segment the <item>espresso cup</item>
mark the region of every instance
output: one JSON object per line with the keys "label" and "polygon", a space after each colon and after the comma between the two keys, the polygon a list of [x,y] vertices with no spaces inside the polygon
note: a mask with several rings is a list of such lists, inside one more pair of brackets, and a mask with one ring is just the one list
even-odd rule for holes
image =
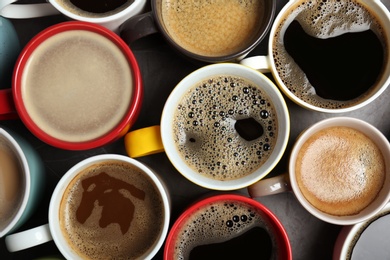
{"label": "espresso cup", "polygon": [[215,195],[201,200],[193,204],[184,211],[174,223],[169,233],[165,244],[164,255],[164,260],[179,259],[199,259],[252,259],[292,259],[292,251],[288,236],[282,224],[270,210],[260,203],[250,198],[241,195],[231,194],[224,194],[222,195]]}
{"label": "espresso cup", "polygon": [[179,82],[171,93],[166,102],[163,109],[160,126],[152,126],[129,132],[125,137],[125,145],[128,155],[134,158],[164,151],[175,168],[186,178],[196,184],[206,188],[218,190],[233,190],[245,187],[257,181],[265,176],[274,168],[281,158],[284,152],[288,141],[290,126],[288,110],[282,95],[274,84],[264,75],[254,70],[238,64],[229,63],[207,65],[191,73]]}
{"label": "espresso cup", "polygon": [[342,228],[336,241],[333,253],[333,260],[339,260],[378,259],[389,259],[390,255],[388,248],[388,243],[389,235],[388,231],[390,226],[390,204],[388,203],[383,209],[374,216],[368,220],[351,226],[346,226]]}
{"label": "espresso cup", "polygon": [[141,13],[145,8],[147,1],[145,0],[125,0],[115,1],[111,0],[107,1],[101,0],[93,1],[71,0],[48,0],[48,3],[32,4],[14,4],[15,0],[4,0],[0,5],[0,15],[4,17],[21,19],[47,16],[57,14],[62,14],[71,19],[81,21],[93,23],[101,25],[117,33],[120,25],[126,20],[131,17]]}
{"label": "espresso cup", "polygon": [[0,114],[5,116],[17,114],[30,131],[41,140],[51,145],[62,149],[73,150],[84,150],[99,147],[114,141],[123,136],[135,122],[140,110],[143,93],[143,88],[140,70],[132,52],[122,39],[111,31],[101,26],[90,23],[73,21],[58,24],[44,30],[31,40],[23,50],[17,61],[14,72],[12,89],[0,90],[0,99],[4,101],[0,105]]}
{"label": "espresso cup", "polygon": [[160,32],[171,46],[180,53],[192,59],[208,63],[212,63],[228,61],[235,61],[243,58],[261,42],[265,37],[271,26],[275,14],[276,6],[276,2],[271,0],[245,1],[226,0],[200,1],[181,1],[151,0],[152,11],[132,18],[125,22],[120,29],[120,35],[126,42],[130,43],[140,38],[156,32]]}
{"label": "espresso cup", "polygon": [[276,18],[270,32],[270,36],[268,44],[268,56],[255,56],[242,60],[241,64],[263,71],[270,71],[277,84],[285,95],[297,104],[305,108],[316,111],[330,113],[342,113],[352,111],[368,104],[374,100],[386,89],[390,82],[390,65],[389,61],[390,41],[390,34],[388,30],[390,26],[390,14],[387,8],[378,0],[331,0],[323,1],[291,0],[282,9]]}
{"label": "espresso cup", "polygon": [[6,235],[16,231],[32,214],[37,207],[42,195],[44,188],[45,181],[44,168],[43,164],[39,156],[30,144],[13,132],[0,128],[0,238]]}
{"label": "espresso cup", "polygon": [[390,144],[384,135],[377,129],[365,121],[349,117],[335,117],[320,121],[302,132],[295,142],[289,158],[288,173],[258,182],[248,187],[249,194],[253,197],[257,197],[292,190],[298,200],[305,209],[318,218],[329,223],[340,225],[351,225],[365,221],[372,217],[382,209],[390,199]]}
{"label": "espresso cup", "polygon": [[51,197],[48,215],[49,224],[44,225],[36,228],[7,236],[5,241],[8,250],[12,252],[21,250],[44,243],[53,239],[61,254],[68,259],[129,259],[151,259],[158,251],[162,245],[168,232],[171,205],[169,193],[165,185],[158,175],[142,163],[122,155],[106,154],[91,157],[80,162],[71,168],[59,181]]}

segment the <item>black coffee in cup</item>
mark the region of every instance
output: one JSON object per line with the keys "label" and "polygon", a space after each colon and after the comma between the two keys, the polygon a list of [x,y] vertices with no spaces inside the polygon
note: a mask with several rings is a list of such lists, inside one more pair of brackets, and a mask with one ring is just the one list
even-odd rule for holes
{"label": "black coffee in cup", "polygon": [[386,41],[385,30],[373,12],[358,0],[320,0],[313,1],[301,0],[295,2],[286,12],[279,25],[276,29],[272,50],[278,75],[290,91],[300,99],[315,106],[330,109],[344,108],[359,103],[376,90],[375,85],[381,78],[385,65],[388,61],[388,42]]}
{"label": "black coffee in cup", "polygon": [[176,240],[175,249],[175,259],[209,259],[215,256],[215,259],[249,259],[253,257],[256,259],[277,259],[276,240],[268,223],[264,220],[260,211],[254,207],[243,202],[231,201],[225,201],[219,201],[205,205],[189,216],[180,229]]}
{"label": "black coffee in cup", "polygon": [[60,5],[70,12],[84,17],[103,17],[111,15],[119,12],[123,10],[132,4],[135,0],[56,0]]}

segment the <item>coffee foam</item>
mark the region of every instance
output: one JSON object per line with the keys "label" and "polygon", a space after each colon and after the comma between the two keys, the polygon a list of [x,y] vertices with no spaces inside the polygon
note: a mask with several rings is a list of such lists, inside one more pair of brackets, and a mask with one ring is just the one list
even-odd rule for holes
{"label": "coffee foam", "polygon": [[24,183],[21,165],[19,160],[15,153],[9,145],[0,137],[0,230],[4,229],[12,220],[17,212],[22,202],[25,183]]}
{"label": "coffee foam", "polygon": [[77,30],[63,32],[53,36],[37,47],[27,62],[22,81],[23,100],[29,115],[38,127],[53,137],[64,141],[75,142],[89,141],[102,136],[114,128],[121,120],[127,112],[132,95],[132,78],[130,65],[123,53],[116,45],[106,38],[96,33],[86,31]]}
{"label": "coffee foam", "polygon": [[[161,232],[164,220],[164,210],[161,196],[157,188],[149,177],[136,167],[127,164],[116,162],[106,162],[88,168],[79,173],[71,182],[65,192],[61,201],[60,214],[61,228],[65,237],[68,242],[77,253],[84,258],[95,259],[133,259],[141,257],[157,240]],[[135,207],[134,216],[129,229],[125,234],[122,234],[120,227],[118,223],[112,223],[104,228],[100,227],[103,206],[99,205],[98,201],[95,201],[92,213],[88,219],[82,225],[76,218],[76,212],[80,204],[83,191],[82,181],[90,177],[95,176],[103,172],[107,173],[110,176],[130,184],[145,192],[145,196],[144,200],[136,198],[127,191],[122,189],[120,191],[122,195],[133,203]],[[91,186],[87,189],[92,189],[95,187]],[[118,203],[118,201],[112,201],[112,203]]]}
{"label": "coffee foam", "polygon": [[[189,166],[199,173],[210,178],[220,180],[228,180],[237,179],[252,173],[267,161],[275,146],[278,129],[276,112],[271,100],[261,87],[238,77],[221,75],[202,81],[195,85],[182,97],[174,116],[173,131],[176,146],[179,153]],[[247,141],[239,136],[234,126],[237,120],[253,117],[264,128],[264,135],[252,141]],[[267,116],[262,117],[264,110]]]}
{"label": "coffee foam", "polygon": [[332,127],[318,132],[308,139],[301,147],[296,160],[296,177],[298,185],[302,193],[309,202],[315,207],[320,210],[333,215],[353,215],[358,213],[365,208],[376,198],[384,183],[385,177],[385,165],[383,157],[378,147],[366,136],[360,132],[351,128],[343,127]]}
{"label": "coffee foam", "polygon": [[[310,1],[302,0],[291,6],[277,28],[273,44],[273,54],[276,68],[280,78],[289,90],[300,99],[315,106],[330,109],[338,109],[352,106],[371,94],[371,91],[362,96],[352,100],[345,101],[329,100],[319,97],[304,73],[287,52],[284,47],[283,40],[284,35],[289,25],[293,20],[297,20],[303,28],[306,33],[316,38],[325,39],[338,36],[350,32],[359,32],[371,29],[381,39],[386,40],[385,32],[381,24],[375,16],[364,6],[357,1],[335,0],[323,0]],[[385,60],[387,60],[387,42],[383,42],[385,53]],[[332,69],[328,69],[331,77]]]}
{"label": "coffee foam", "polygon": [[[189,259],[189,255],[192,249],[200,245],[225,242],[238,236],[255,227],[259,227],[265,229],[271,236],[273,248],[276,248],[276,241],[271,228],[264,220],[260,211],[254,207],[242,202],[232,201],[223,201],[215,202],[202,206],[193,213],[183,222],[175,239],[176,243],[174,253],[174,259]],[[272,250],[273,254],[271,259],[276,259],[276,250]]]}
{"label": "coffee foam", "polygon": [[255,1],[248,0],[238,1],[215,0],[209,1],[194,1],[190,0],[180,1],[162,0],[162,18],[167,31],[177,44],[187,50],[196,54],[208,56],[220,56],[229,55],[234,53],[240,51],[254,41],[258,30],[264,15],[264,1],[259,0]]}

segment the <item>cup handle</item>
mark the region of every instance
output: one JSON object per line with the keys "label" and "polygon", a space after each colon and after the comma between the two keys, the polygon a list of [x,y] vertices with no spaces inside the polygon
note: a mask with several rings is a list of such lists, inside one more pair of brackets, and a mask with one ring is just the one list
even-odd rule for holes
{"label": "cup handle", "polygon": [[59,11],[53,7],[50,3],[25,4],[11,4],[18,0],[2,0],[0,4],[0,16],[13,19],[19,19],[32,18],[41,17],[59,14]]}
{"label": "cup handle", "polygon": [[162,142],[160,130],[160,126],[152,126],[132,131],[127,133],[124,139],[125,144],[125,148],[128,155],[133,158],[150,155],[153,154],[163,152],[164,148]]}
{"label": "cup handle", "polygon": [[6,246],[9,252],[14,252],[19,251],[39,245],[48,242],[52,240],[51,231],[50,233],[49,223],[41,226],[17,233],[10,235],[6,236],[5,240]]}
{"label": "cup handle", "polygon": [[254,57],[249,57],[244,59],[240,61],[240,64],[254,69],[259,71],[263,73],[267,73],[271,71],[270,61],[269,56],[252,56]]}
{"label": "cup handle", "polygon": [[251,185],[247,188],[249,194],[252,198],[270,195],[276,194],[288,191],[291,191],[291,188],[288,173],[287,173],[273,177],[264,179],[257,182]]}
{"label": "cup handle", "polygon": [[143,14],[137,15],[129,19],[122,24],[119,28],[120,36],[125,42],[129,44],[139,39],[144,37],[159,32],[155,24],[154,18],[152,12],[148,12]]}
{"label": "cup handle", "polygon": [[12,90],[10,89],[3,89],[1,90],[0,91],[0,120],[18,119],[19,117],[17,113],[12,94]]}

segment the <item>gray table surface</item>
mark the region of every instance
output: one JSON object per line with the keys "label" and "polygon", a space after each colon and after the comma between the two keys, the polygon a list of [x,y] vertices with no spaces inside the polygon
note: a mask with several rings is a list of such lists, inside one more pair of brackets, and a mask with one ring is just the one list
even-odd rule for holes
{"label": "gray table surface", "polygon": [[[136,129],[152,125],[159,124],[162,108],[170,92],[180,80],[199,66],[191,62],[179,55],[169,47],[159,33],[135,42],[130,46],[139,62],[144,82],[145,94],[140,116],[132,129]],[[317,219],[309,213],[301,206],[292,193],[285,193],[256,199],[265,205],[276,214],[283,224],[290,238],[294,259],[300,260],[321,259],[331,259],[335,240],[342,226],[333,225]],[[43,159],[46,168],[47,182],[44,197],[35,213],[26,224],[18,230],[24,230],[47,223],[48,219],[47,214],[50,197],[58,181],[69,168],[78,162],[93,155],[109,153],[125,154],[123,139],[114,143],[100,148],[86,151],[65,151],[47,145],[33,136],[19,120],[0,122],[0,126],[9,127],[30,141]],[[191,183],[175,170],[164,153],[138,159],[156,170],[166,182],[171,193],[173,203],[171,224],[188,205],[201,197],[216,192],[202,188]],[[291,120],[291,133],[288,147],[284,156],[279,164],[268,176],[272,176],[282,173],[286,168],[288,156],[292,145],[298,134],[305,128],[322,119],[336,116],[332,115],[305,110],[286,99],[289,108]],[[390,88],[388,88],[376,101],[357,111],[338,115],[337,116],[349,116],[362,119],[372,124],[383,132],[385,136],[390,137],[390,122],[388,112],[390,108]],[[36,33],[49,26],[67,20],[62,15],[51,16],[51,17],[12,21],[18,32],[23,47]],[[6,250],[3,237],[0,241],[0,259],[32,259],[60,254],[54,243],[50,242],[34,248],[11,254]],[[249,56],[267,53],[267,38]],[[277,0],[278,12],[288,0]],[[161,249],[154,259],[163,259]],[[234,192],[247,195],[247,191],[243,189]],[[390,9],[390,0],[381,1]]]}

